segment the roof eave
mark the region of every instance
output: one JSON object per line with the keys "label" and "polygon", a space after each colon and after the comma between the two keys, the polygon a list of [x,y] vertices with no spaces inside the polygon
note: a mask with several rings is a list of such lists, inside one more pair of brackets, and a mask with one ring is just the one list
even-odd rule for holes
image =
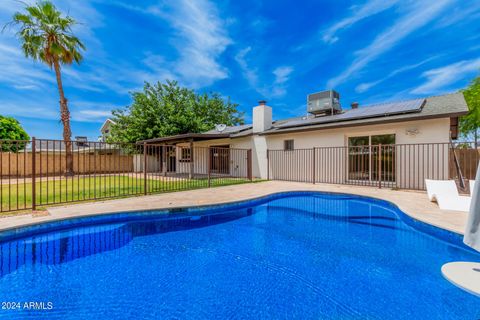
{"label": "roof eave", "polygon": [[190,133],[188,134],[183,134],[165,137],[159,138],[150,139],[138,141],[137,144],[141,144],[145,143],[147,144],[162,143],[176,143],[190,141],[196,141],[227,138],[231,135],[227,134],[204,134]]}
{"label": "roof eave", "polygon": [[462,116],[468,113],[468,111],[464,111],[466,112],[461,112],[445,114],[440,114],[420,116],[416,117],[404,118],[394,118],[394,119],[386,117],[380,118],[373,118],[368,121],[362,122],[352,123],[348,121],[342,122],[338,122],[333,125],[326,126],[325,124],[319,125],[304,126],[293,128],[289,128],[277,130],[272,130],[265,132],[259,133],[259,135],[271,135],[276,134],[291,133],[321,130],[334,129],[344,127],[355,127],[376,124],[382,124],[402,122],[408,122],[413,121],[434,119],[443,118],[450,118]]}

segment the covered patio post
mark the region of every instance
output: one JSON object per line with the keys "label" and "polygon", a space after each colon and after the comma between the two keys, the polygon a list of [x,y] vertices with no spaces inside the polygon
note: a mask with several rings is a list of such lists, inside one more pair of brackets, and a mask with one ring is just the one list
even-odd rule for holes
{"label": "covered patio post", "polygon": [[168,166],[167,159],[168,159],[166,153],[167,153],[167,149],[166,145],[161,145],[161,151],[162,149],[161,156],[161,163],[162,163],[161,167],[161,171],[164,177],[168,176],[167,175],[167,170]]}
{"label": "covered patio post", "polygon": [[193,139],[191,139],[189,144],[190,150],[190,166],[189,175],[189,179],[193,179],[194,175],[194,154]]}

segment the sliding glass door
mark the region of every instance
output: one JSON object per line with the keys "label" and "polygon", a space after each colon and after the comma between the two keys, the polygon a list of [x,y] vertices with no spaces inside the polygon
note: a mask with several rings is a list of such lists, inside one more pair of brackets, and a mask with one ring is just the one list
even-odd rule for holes
{"label": "sliding glass door", "polygon": [[378,181],[380,171],[381,181],[395,182],[395,146],[395,134],[388,134],[386,135],[379,135],[352,137],[348,138],[349,153],[348,162],[348,179],[360,181]]}

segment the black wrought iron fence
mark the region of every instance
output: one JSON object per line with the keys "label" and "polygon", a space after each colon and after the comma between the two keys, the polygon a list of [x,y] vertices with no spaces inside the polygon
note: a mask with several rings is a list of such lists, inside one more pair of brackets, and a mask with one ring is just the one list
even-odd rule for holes
{"label": "black wrought iron fence", "polygon": [[68,143],[62,140],[34,139],[30,141],[20,141],[6,140],[0,141],[0,179],[1,183],[0,202],[0,212],[5,212],[32,209],[42,206],[81,201],[88,201],[128,196],[185,190],[242,183],[252,181],[252,159],[250,150],[229,148],[183,146],[75,141]]}
{"label": "black wrought iron fence", "polygon": [[474,179],[480,157],[479,151],[473,147],[473,144],[465,143],[458,145],[447,143],[426,143],[422,144],[405,144],[375,145],[340,147],[319,147],[308,149],[284,150],[268,150],[268,179],[318,183],[345,184],[420,190],[425,190],[425,179],[435,179],[439,180],[454,179],[458,181],[461,177],[465,179]]}

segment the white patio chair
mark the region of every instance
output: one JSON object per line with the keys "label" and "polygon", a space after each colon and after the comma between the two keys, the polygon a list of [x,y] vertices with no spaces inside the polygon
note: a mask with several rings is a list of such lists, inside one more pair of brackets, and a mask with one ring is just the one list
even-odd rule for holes
{"label": "white patio chair", "polygon": [[471,197],[467,196],[458,196],[442,195],[437,197],[437,202],[439,206],[440,209],[445,210],[450,210],[468,212],[470,209]]}
{"label": "white patio chair", "polygon": [[440,209],[444,210],[465,211],[465,212],[469,211],[471,199],[471,197],[465,196],[460,196],[458,193],[457,186],[453,180],[430,180],[426,179],[425,184],[426,182],[427,193],[430,201],[436,201],[438,204]]}
{"label": "white patio chair", "polygon": [[431,202],[438,201],[437,196],[446,195],[450,195],[450,196],[454,195],[459,196],[456,184],[453,180],[432,180],[426,179],[425,182],[428,197]]}

